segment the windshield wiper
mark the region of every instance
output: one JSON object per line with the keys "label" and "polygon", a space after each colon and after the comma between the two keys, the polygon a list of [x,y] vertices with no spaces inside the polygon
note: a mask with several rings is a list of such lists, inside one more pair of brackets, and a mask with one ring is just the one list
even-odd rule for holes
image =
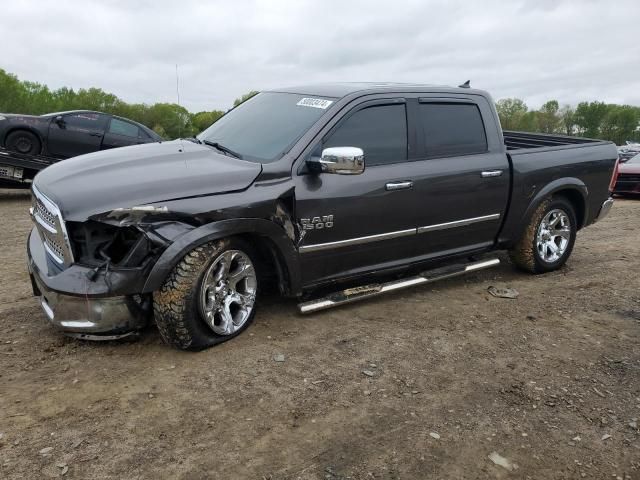
{"label": "windshield wiper", "polygon": [[202,142],[199,139],[194,136],[195,137],[180,138],[194,143],[200,144]]}
{"label": "windshield wiper", "polygon": [[199,140],[203,143],[227,154],[238,159],[242,159],[242,156],[238,153],[224,146],[217,142],[213,142],[206,140]]}

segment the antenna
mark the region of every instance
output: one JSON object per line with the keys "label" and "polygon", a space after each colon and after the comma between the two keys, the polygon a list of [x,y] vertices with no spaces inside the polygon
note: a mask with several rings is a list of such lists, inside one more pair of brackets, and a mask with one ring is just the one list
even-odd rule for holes
{"label": "antenna", "polygon": [[[176,64],[176,87],[177,105],[180,106],[179,84],[178,68],[178,64]],[[182,124],[180,121],[179,126],[179,138],[183,137],[182,136]]]}
{"label": "antenna", "polygon": [[459,84],[459,88],[470,88],[470,80],[467,80],[466,82],[460,85]]}
{"label": "antenna", "polygon": [[177,100],[177,104],[180,105],[179,85],[178,66],[178,64],[175,65],[176,69],[176,90]]}

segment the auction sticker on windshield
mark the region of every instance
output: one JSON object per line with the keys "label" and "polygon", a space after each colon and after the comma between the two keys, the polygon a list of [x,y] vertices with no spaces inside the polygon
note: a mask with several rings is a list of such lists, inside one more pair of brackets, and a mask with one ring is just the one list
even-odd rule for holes
{"label": "auction sticker on windshield", "polygon": [[303,106],[316,108],[325,109],[329,107],[333,102],[333,101],[323,99],[313,98],[303,98],[296,104],[299,106]]}

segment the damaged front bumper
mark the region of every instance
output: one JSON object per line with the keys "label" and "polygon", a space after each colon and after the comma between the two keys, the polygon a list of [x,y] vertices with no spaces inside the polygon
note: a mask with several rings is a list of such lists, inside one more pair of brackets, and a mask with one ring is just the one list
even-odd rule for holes
{"label": "damaged front bumper", "polygon": [[145,296],[133,293],[140,290],[141,273],[138,268],[111,272],[108,283],[101,274],[99,281],[89,281],[90,268],[74,264],[62,271],[55,271],[51,266],[39,234],[34,228],[29,236],[28,245],[28,267],[34,294],[38,300],[49,322],[70,336],[95,340],[119,338],[133,334],[143,328],[148,322],[150,307],[150,301]]}

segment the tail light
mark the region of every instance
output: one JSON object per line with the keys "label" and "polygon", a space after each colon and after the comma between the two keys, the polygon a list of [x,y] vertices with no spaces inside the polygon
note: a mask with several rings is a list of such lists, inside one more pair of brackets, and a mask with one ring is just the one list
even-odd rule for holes
{"label": "tail light", "polygon": [[609,187],[609,191],[613,193],[619,172],[619,157],[616,161],[613,171]]}

